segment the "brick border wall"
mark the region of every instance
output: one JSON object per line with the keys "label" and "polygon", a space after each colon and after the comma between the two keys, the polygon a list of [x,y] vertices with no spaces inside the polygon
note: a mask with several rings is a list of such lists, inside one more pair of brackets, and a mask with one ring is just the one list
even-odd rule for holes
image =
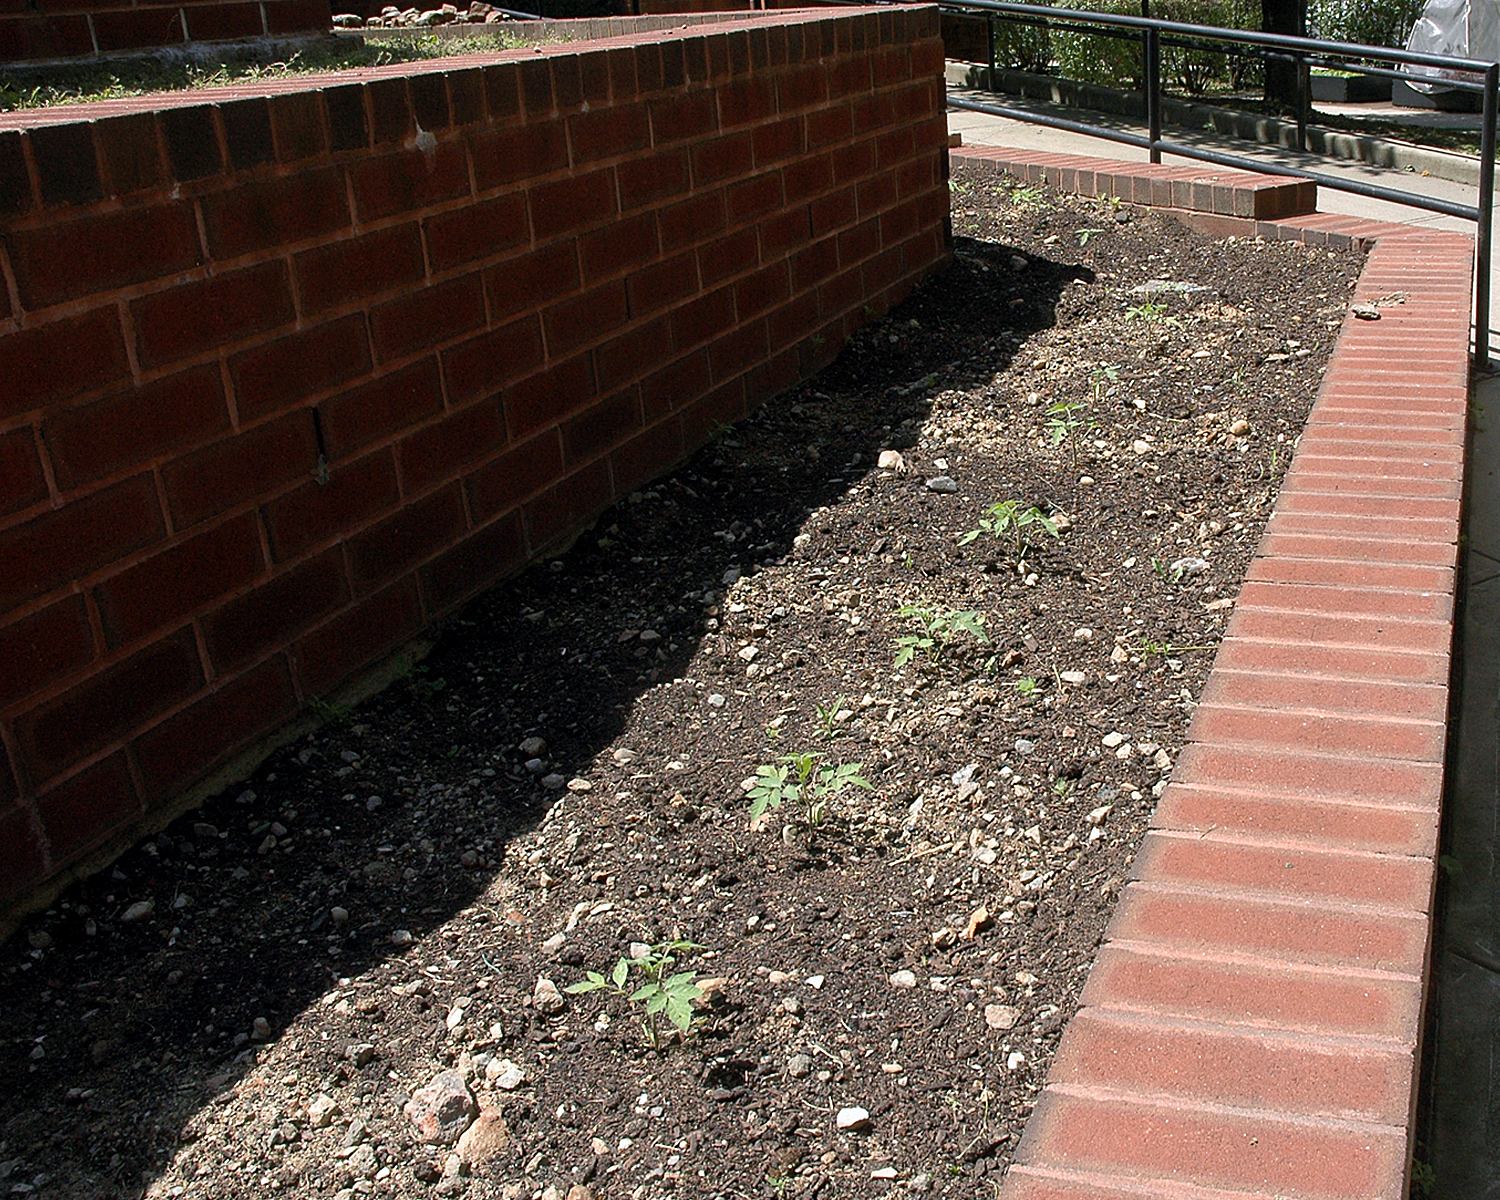
{"label": "brick border wall", "polygon": [[167,820],[196,782],[500,577],[567,543],[603,508],[678,461],[767,396],[824,366],[870,311],[882,312],[948,256],[945,118],[935,9],[911,7],[771,14],[714,25],[209,93],[8,115],[0,120],[0,603],[0,904],[121,836]]}
{"label": "brick border wall", "polygon": [[[1124,1200],[1128,1197],[1302,1197],[1401,1200],[1407,1193],[1442,792],[1468,396],[1472,242],[1463,235],[1313,213],[1260,222],[1202,210],[1203,195],[1180,215],[1216,231],[1371,246],[1354,299],[1368,302],[1404,292],[1374,323],[1348,318],[1175,767],[1003,1188],[1004,1200]],[[1150,200],[1171,177],[1235,174],[974,146],[953,156],[1062,186]]]}
{"label": "brick border wall", "polygon": [[332,25],[331,0],[172,0],[166,4],[121,0],[0,0],[0,64],[94,57],[133,51],[185,46],[189,43],[329,33]]}

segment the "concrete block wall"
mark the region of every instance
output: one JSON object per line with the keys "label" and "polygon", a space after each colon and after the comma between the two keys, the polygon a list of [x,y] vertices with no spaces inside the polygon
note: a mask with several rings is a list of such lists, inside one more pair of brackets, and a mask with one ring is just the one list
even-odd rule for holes
{"label": "concrete block wall", "polygon": [[333,17],[330,0],[169,0],[165,4],[129,0],[0,0],[0,64],[81,58],[205,42],[329,33]]}
{"label": "concrete block wall", "polygon": [[870,311],[883,311],[948,256],[943,57],[932,7],[774,13],[715,25],[220,91],[6,115],[0,123],[0,725],[0,910],[108,844],[163,819],[197,782],[487,585],[567,542],[607,505],[682,459],[713,431],[827,362]]}

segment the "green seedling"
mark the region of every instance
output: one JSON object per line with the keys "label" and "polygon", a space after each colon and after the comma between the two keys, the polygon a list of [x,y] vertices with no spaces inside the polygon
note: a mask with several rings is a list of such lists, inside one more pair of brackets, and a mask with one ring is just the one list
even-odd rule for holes
{"label": "green seedling", "polygon": [[777,759],[778,765],[764,764],[757,767],[755,783],[749,793],[751,801],[750,818],[752,826],[756,825],[768,809],[778,809],[784,803],[805,805],[807,824],[814,826],[820,825],[827,815],[829,801],[851,786],[871,791],[873,786],[861,773],[863,763],[820,764],[823,755],[817,753],[784,754]]}
{"label": "green seedling", "polygon": [[1053,446],[1058,446],[1071,437],[1080,428],[1093,428],[1093,422],[1086,416],[1089,406],[1086,402],[1061,402],[1047,407],[1047,426],[1049,438]]}
{"label": "green seedling", "polygon": [[1092,238],[1104,233],[1107,230],[1095,228],[1080,228],[1077,232],[1080,247],[1086,247]]}
{"label": "green seedling", "polygon": [[908,605],[896,610],[895,617],[919,620],[923,628],[922,633],[899,636],[894,640],[896,651],[894,666],[899,669],[911,661],[919,651],[926,653],[934,664],[940,659],[943,650],[962,634],[970,635],[983,644],[990,641],[984,627],[984,616],[972,610],[945,610]]}
{"label": "green seedling", "polygon": [[1031,186],[1019,186],[1010,190],[1009,195],[1011,201],[1019,206],[1026,206],[1039,205],[1045,197],[1042,188]]}
{"label": "green seedling", "polygon": [[308,707],[318,718],[323,723],[334,728],[341,728],[348,724],[352,714],[352,710],[346,706],[332,704],[320,698],[311,698],[308,703]]}
{"label": "green seedling", "polygon": [[1167,304],[1152,302],[1146,302],[1141,304],[1127,307],[1124,314],[1127,319],[1137,319],[1153,324],[1180,326],[1180,320],[1171,314]]}
{"label": "green seedling", "polygon": [[414,667],[407,681],[412,694],[421,701],[430,702],[435,696],[446,688],[446,680],[440,677],[431,677],[426,665]]}
{"label": "green seedling", "polygon": [[1056,523],[1034,506],[1022,508],[1019,500],[1007,500],[989,506],[979,520],[977,527],[962,535],[958,545],[968,545],[986,533],[999,540],[1012,539],[1018,567],[1022,564],[1032,543],[1024,531],[1034,525],[1039,525],[1055,538],[1060,536]]}
{"label": "green seedling", "polygon": [[1436,1183],[1436,1173],[1431,1164],[1419,1161],[1413,1161],[1411,1175],[1413,1185],[1420,1196],[1425,1198],[1432,1196]]}
{"label": "green seedling", "polygon": [[1037,680],[1033,677],[1026,676],[1016,680],[1014,685],[1017,692],[1022,696],[1028,697],[1034,694],[1037,690]]}
{"label": "green seedling", "polygon": [[1116,382],[1119,377],[1119,369],[1111,364],[1096,364],[1091,371],[1091,391],[1095,402],[1102,400],[1110,384]]}
{"label": "green seedling", "polygon": [[[596,971],[585,971],[585,979],[562,989],[569,995],[580,995],[602,990],[625,997],[628,1002],[642,1006],[640,1019],[643,1036],[647,1045],[655,1049],[660,1043],[658,1017],[664,1012],[681,1033],[688,1034],[695,1017],[691,1003],[704,994],[696,982],[696,971],[668,973],[680,956],[704,948],[684,940],[674,940],[652,945],[645,957],[637,959],[623,957],[618,960],[608,977]],[[645,982],[634,989],[629,986],[632,971],[644,976]]]}
{"label": "green seedling", "polygon": [[830,705],[815,704],[816,713],[825,739],[831,741],[839,734],[838,716],[845,708],[846,696],[840,693]]}
{"label": "green seedling", "polygon": [[1137,648],[1139,653],[1144,655],[1157,654],[1173,654],[1192,651],[1210,651],[1218,648],[1214,645],[1207,644],[1191,645],[1182,645],[1143,639]]}

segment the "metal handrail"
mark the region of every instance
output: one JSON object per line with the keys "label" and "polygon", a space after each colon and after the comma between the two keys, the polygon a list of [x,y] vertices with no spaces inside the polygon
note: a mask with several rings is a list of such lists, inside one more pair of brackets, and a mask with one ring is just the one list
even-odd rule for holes
{"label": "metal handrail", "polygon": [[[949,97],[949,106],[1093,136],[1147,150],[1150,161],[1159,164],[1163,152],[1212,164],[1310,180],[1319,186],[1472,221],[1476,223],[1475,334],[1475,367],[1487,371],[1490,363],[1489,328],[1497,100],[1500,89],[1500,63],[1288,35],[1196,25],[1145,17],[1056,8],[1010,0],[940,0],[941,11],[984,16],[991,22],[991,69],[997,69],[993,23],[996,18],[1037,25],[1086,26],[1110,35],[1138,38],[1142,45],[1147,134],[1143,136],[1005,105]],[[1350,60],[1385,62],[1401,66],[1420,66],[1479,77],[1473,81],[1443,77],[1442,86],[1483,93],[1483,111],[1477,204],[1466,205],[1398,189],[1165,140],[1161,134],[1161,45],[1184,45],[1184,39],[1221,46],[1226,53],[1293,61],[1299,82],[1298,149],[1306,153],[1306,129],[1310,107],[1307,70],[1312,60],[1345,67]],[[1402,78],[1401,72],[1375,68],[1373,74]]]}

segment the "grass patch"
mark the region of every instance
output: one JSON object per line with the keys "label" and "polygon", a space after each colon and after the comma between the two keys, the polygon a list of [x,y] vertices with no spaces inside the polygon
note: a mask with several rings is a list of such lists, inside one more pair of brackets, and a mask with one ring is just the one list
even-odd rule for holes
{"label": "grass patch", "polygon": [[475,53],[491,53],[537,44],[512,32],[487,32],[461,37],[422,36],[364,40],[327,38],[290,49],[283,44],[267,50],[252,46],[228,59],[203,62],[185,61],[177,55],[154,55],[108,62],[42,66],[19,65],[0,69],[0,111],[114,100],[155,93],[193,90],[353,69],[416,62]]}

